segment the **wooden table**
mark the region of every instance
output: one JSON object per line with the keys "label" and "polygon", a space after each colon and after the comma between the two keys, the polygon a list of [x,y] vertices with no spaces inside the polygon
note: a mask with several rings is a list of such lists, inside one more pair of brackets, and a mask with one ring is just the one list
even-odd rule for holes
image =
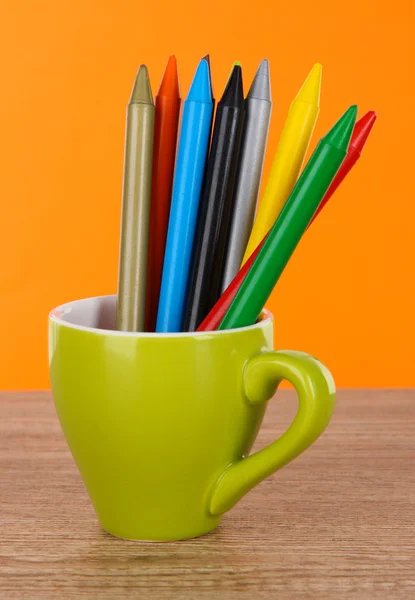
{"label": "wooden table", "polygon": [[[100,529],[60,430],[49,393],[0,393],[0,598],[24,600],[77,598],[121,600],[125,598],[174,599],[322,599],[415,599],[415,391],[339,391],[334,419],[325,434],[309,451],[254,490],[227,515],[214,533],[192,541],[173,543],[136,543],[113,538]],[[269,442],[288,425],[297,405],[293,391],[279,391],[277,400],[271,402],[258,442],[258,447]]]}

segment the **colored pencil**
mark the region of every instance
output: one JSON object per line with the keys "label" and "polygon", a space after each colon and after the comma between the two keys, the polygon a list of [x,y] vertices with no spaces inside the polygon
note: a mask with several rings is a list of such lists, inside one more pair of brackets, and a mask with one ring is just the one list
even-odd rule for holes
{"label": "colored pencil", "polygon": [[151,189],[154,124],[154,106],[148,73],[146,66],[140,65],[127,110],[123,194],[121,224],[121,232],[116,325],[116,329],[124,331],[143,331],[145,322],[146,281],[147,271],[148,241]]}
{"label": "colored pencil", "polygon": [[[348,152],[309,225],[309,227],[316,217],[339,186],[359,158],[374,124],[376,119],[376,114],[373,110],[363,116],[355,125],[349,146]],[[240,270],[198,328],[197,331],[209,331],[216,330],[231,304],[237,292],[266,239],[264,238],[254,252]]]}
{"label": "colored pencil", "polygon": [[244,104],[241,66],[235,65],[222,97],[218,104],[204,186],[198,217],[197,227],[183,323],[183,331],[194,331],[216,301],[219,283],[215,286],[215,268],[218,263],[221,239],[225,232],[227,211],[232,198],[235,178],[237,156],[240,140],[243,120]]}
{"label": "colored pencil", "polygon": [[302,167],[319,112],[319,105],[322,68],[320,64],[315,64],[300,90],[292,103],[282,132],[263,196],[259,204],[258,210],[242,263],[246,261],[272,226],[284,205],[296,182]]}
{"label": "colored pencil", "polygon": [[199,326],[196,331],[211,331],[215,330],[219,327],[220,323],[224,317],[232,302],[246,275],[254,262],[266,238],[265,238],[251,255],[248,260],[239,271],[227,288],[222,294],[214,306]]}
{"label": "colored pencil", "polygon": [[157,317],[156,332],[176,332],[181,331],[185,297],[187,286],[196,223],[210,135],[213,107],[208,63],[203,58],[199,64],[184,105],[173,185],[172,198]]}
{"label": "colored pencil", "polygon": [[245,101],[245,117],[236,180],[230,228],[226,247],[224,263],[220,289],[222,294],[238,272],[244,255],[254,220],[262,172],[272,107],[270,80],[268,60],[264,59],[260,64]]}
{"label": "colored pencil", "polygon": [[230,329],[252,325],[257,319],[268,298],[331,183],[346,155],[356,119],[357,107],[352,105],[320,141],[301,175],[290,196],[242,283],[233,301],[218,329]]}
{"label": "colored pencil", "polygon": [[170,56],[157,94],[155,98],[155,116],[151,202],[147,282],[146,309],[146,331],[155,331],[158,304],[170,209],[176,149],[178,124],[181,102],[176,57]]}
{"label": "colored pencil", "polygon": [[209,76],[211,87],[211,92],[213,109],[214,112],[215,103],[212,75],[211,71],[210,56],[211,55],[207,54],[203,57],[203,61],[204,60],[207,62],[209,70]]}
{"label": "colored pencil", "polygon": [[348,173],[359,159],[377,117],[376,112],[370,111],[356,122],[350,143],[348,153],[335,177],[323,199],[314,215],[310,225],[315,219],[324,207],[335,191]]}

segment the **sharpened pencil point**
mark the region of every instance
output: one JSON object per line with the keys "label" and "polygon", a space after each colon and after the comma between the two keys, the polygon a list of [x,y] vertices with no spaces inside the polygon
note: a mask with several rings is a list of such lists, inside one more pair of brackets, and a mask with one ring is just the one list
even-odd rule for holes
{"label": "sharpened pencil point", "polygon": [[198,66],[189,90],[186,100],[189,100],[210,103],[212,102],[211,82],[210,79],[209,64],[205,59],[201,59]]}
{"label": "sharpened pencil point", "polygon": [[129,103],[132,104],[136,103],[153,104],[153,98],[150,83],[147,67],[145,65],[141,65],[139,68],[131,95]]}
{"label": "sharpened pencil point", "polygon": [[227,82],[224,92],[220,101],[221,105],[240,105],[244,101],[243,92],[242,70],[240,66],[236,65],[237,66],[233,66],[232,70]]}
{"label": "sharpened pencil point", "polygon": [[351,105],[329,131],[323,139],[325,143],[328,143],[332,146],[342,151],[347,152],[351,136],[355,125],[357,113],[357,105]]}
{"label": "sharpened pencil point", "polygon": [[320,63],[316,63],[311,70],[299,91],[294,101],[299,101],[316,106],[319,106],[320,102],[320,96],[322,73],[322,66]]}
{"label": "sharpened pencil point", "polygon": [[369,111],[362,117],[357,121],[354,129],[352,138],[351,145],[360,152],[362,151],[370,134],[372,128],[377,118],[377,115],[375,111]]}
{"label": "sharpened pencil point", "polygon": [[239,61],[235,61],[232,66],[232,68],[228,76],[228,78],[225,87],[229,82],[231,76],[233,72],[234,68],[235,67],[237,66],[242,68],[242,66],[240,62]]}
{"label": "sharpened pencil point", "polygon": [[271,93],[269,65],[268,60],[264,58],[261,62],[257,70],[246,98],[253,98],[265,100],[272,102]]}
{"label": "sharpened pencil point", "polygon": [[213,84],[212,80],[211,67],[210,60],[210,56],[211,55],[207,54],[201,59],[206,61],[208,65],[209,69],[209,75],[211,88],[211,92],[212,100],[214,97]]}
{"label": "sharpened pencil point", "polygon": [[179,81],[178,76],[177,61],[175,56],[171,55],[168,60],[162,79],[159,90],[157,95],[164,95],[175,96],[180,97]]}

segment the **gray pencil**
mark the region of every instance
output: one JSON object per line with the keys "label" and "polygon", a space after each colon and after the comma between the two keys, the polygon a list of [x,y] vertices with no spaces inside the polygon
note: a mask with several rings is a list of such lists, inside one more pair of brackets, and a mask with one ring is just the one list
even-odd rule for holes
{"label": "gray pencil", "polygon": [[272,106],[268,60],[264,59],[260,64],[254,78],[246,99],[246,108],[244,129],[242,141],[233,203],[231,223],[225,256],[221,282],[221,294],[226,289],[240,269],[243,257],[253,224],[261,179],[264,158]]}
{"label": "gray pencil", "polygon": [[121,224],[120,254],[116,327],[120,331],[144,331],[148,242],[152,170],[154,119],[155,109],[146,65],[140,65],[128,106],[127,115],[124,169],[123,198]]}

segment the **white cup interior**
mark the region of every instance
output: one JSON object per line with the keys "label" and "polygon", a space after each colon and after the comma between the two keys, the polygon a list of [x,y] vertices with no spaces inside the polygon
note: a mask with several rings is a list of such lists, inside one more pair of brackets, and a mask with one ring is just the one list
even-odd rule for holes
{"label": "white cup interior", "polygon": [[[113,332],[114,335],[140,336],[156,335],[156,334],[137,332],[123,332],[117,331],[115,327],[116,319],[116,305],[117,299],[116,295],[109,295],[107,296],[95,297],[83,299],[64,304],[52,310],[50,314],[50,319],[63,325],[78,329],[98,332]],[[272,319],[272,315],[268,311],[264,310],[261,314],[257,323],[249,327],[240,328],[240,330],[244,330],[263,326],[264,322]],[[223,331],[213,331],[211,332],[184,333],[157,334],[158,336],[209,335],[215,334],[216,335],[224,333]]]}
{"label": "white cup interior", "polygon": [[51,311],[51,317],[60,321],[80,327],[115,331],[116,313],[116,295],[108,295],[110,296],[95,297],[83,299],[65,304]]}

